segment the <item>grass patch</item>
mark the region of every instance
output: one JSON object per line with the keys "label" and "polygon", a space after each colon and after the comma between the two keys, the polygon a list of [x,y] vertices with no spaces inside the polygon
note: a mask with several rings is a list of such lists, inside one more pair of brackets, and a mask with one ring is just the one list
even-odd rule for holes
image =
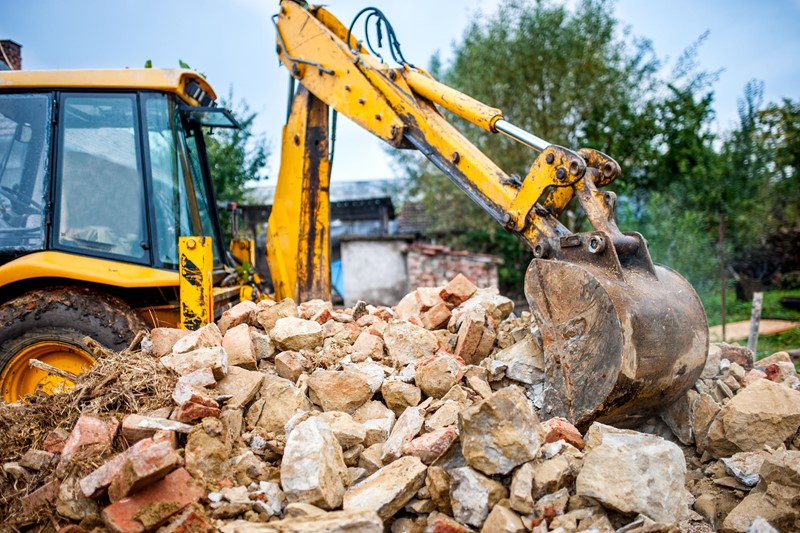
{"label": "grass patch", "polygon": [[[800,311],[788,309],[780,304],[781,299],[788,296],[800,297],[800,290],[770,290],[765,292],[762,308],[762,319],[778,319],[800,321]],[[752,301],[740,301],[736,299],[735,292],[731,286],[726,294],[726,322],[730,323],[750,319]],[[721,298],[720,291],[709,294],[702,295],[701,299],[706,310],[710,327],[721,324]]]}

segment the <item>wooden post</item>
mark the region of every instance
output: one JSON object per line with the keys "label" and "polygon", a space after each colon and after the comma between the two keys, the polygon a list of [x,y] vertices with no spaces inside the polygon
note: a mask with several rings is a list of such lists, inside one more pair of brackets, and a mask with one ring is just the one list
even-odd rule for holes
{"label": "wooden post", "polygon": [[754,360],[757,347],[760,320],[762,311],[763,292],[754,292],[752,305],[750,325],[750,329],[747,346],[754,354]]}

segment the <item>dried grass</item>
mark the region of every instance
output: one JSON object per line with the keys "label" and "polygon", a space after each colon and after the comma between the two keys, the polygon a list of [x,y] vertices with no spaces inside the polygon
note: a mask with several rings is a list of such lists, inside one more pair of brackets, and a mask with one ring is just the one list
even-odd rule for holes
{"label": "dried grass", "polygon": [[[18,460],[30,449],[40,449],[47,434],[58,428],[70,431],[80,414],[102,414],[114,416],[120,419],[126,414],[147,412],[173,405],[171,397],[178,377],[163,366],[158,359],[138,351],[127,351],[104,354],[90,371],[80,376],[71,391],[50,396],[40,392],[29,396],[22,402],[14,404],[0,403],[0,433],[2,440],[0,447],[0,464]],[[35,475],[28,483],[15,481],[5,476],[0,469],[0,524],[9,524],[8,518],[19,514],[21,497],[37,489],[48,479],[48,475]],[[120,438],[115,443],[115,451],[119,451],[124,444]]]}

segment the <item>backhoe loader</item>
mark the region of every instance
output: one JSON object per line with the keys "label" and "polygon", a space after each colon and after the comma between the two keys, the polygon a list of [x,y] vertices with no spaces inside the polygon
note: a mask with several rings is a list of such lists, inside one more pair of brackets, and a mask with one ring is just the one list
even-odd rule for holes
{"label": "backhoe loader", "polygon": [[[237,127],[229,111],[215,107],[213,90],[202,76],[188,70],[122,69],[114,70],[0,72],[0,392],[4,401],[13,402],[38,389],[51,393],[71,384],[65,376],[80,374],[92,365],[97,351],[87,337],[104,348],[119,351],[127,347],[137,332],[151,326],[199,323],[186,302],[179,302],[180,268],[188,273],[181,278],[193,283],[201,273],[216,281],[214,292],[201,287],[203,308],[220,313],[239,298],[239,288],[220,286],[233,273],[233,263],[225,251],[206,159],[203,126]],[[187,253],[200,252],[206,264],[202,272],[197,268],[203,261],[179,254],[179,237],[186,237]],[[37,369],[28,367],[33,359],[41,363]],[[55,366],[61,373],[41,369]]]}
{"label": "backhoe loader", "polygon": [[[525,292],[544,347],[546,376],[545,407],[550,415],[567,417],[582,428],[594,420],[628,425],[675,400],[696,382],[709,350],[706,315],[695,291],[680,275],[651,261],[645,240],[637,233],[622,233],[615,224],[615,193],[598,189],[620,177],[621,169],[611,157],[591,149],[572,150],[552,144],[507,122],[502,112],[442,84],[404,59],[391,26],[379,11],[370,7],[359,14],[383,23],[397,67],[391,67],[324,8],[283,0],[275,17],[277,55],[291,74],[290,112],[283,131],[280,169],[274,205],[268,224],[267,255],[276,298],[292,297],[298,300],[329,297],[329,116],[339,112],[397,149],[417,149],[498,222],[531,249],[532,259],[525,276]],[[51,363],[90,364],[91,353],[76,340],[75,323],[103,344],[122,347],[142,323],[141,311],[152,320],[156,310],[177,312],[177,237],[190,235],[212,237],[219,280],[225,260],[203,144],[201,125],[222,125],[229,116],[212,106],[213,90],[198,76],[186,71],[161,74],[171,79],[163,83],[140,70],[85,76],[79,73],[54,75],[48,80],[8,82],[8,72],[0,77],[0,133],[14,145],[9,150],[21,168],[11,186],[3,182],[4,163],[0,159],[0,194],[7,226],[0,237],[10,239],[6,262],[0,269],[0,382],[5,400],[12,400],[56,377],[39,374],[21,379],[28,360],[56,354]],[[525,179],[509,176],[461,134],[439,108],[465,119],[492,134],[503,134],[538,152]],[[575,197],[596,231],[574,234],[557,220]],[[112,197],[91,185],[80,190],[68,179],[73,168],[115,179]],[[96,170],[88,157],[71,161],[69,153],[96,144],[91,155],[106,160]],[[72,313],[67,323],[50,323],[50,309]],[[16,322],[32,323],[46,316],[34,335],[21,330]],[[122,221],[103,222],[103,210],[114,210]],[[93,121],[101,121],[93,137],[81,132]],[[114,156],[121,146],[128,146],[128,160]],[[100,310],[84,311],[89,301],[99,302]],[[4,108],[2,98],[22,100]],[[126,191],[134,182],[141,192]],[[115,84],[100,81],[117,75]],[[154,142],[152,131],[164,133]]]}
{"label": "backhoe loader", "polygon": [[[327,188],[330,166],[327,141],[329,108],[344,115],[397,149],[417,149],[492,217],[529,247],[533,257],[525,277],[525,293],[542,339],[545,356],[545,408],[551,416],[564,416],[582,428],[594,420],[629,425],[674,401],[696,382],[708,352],[707,320],[702,304],[690,284],[673,270],[652,263],[645,239],[637,233],[621,233],[615,222],[615,193],[598,189],[620,177],[621,169],[611,157],[592,149],[573,150],[550,143],[508,122],[502,112],[434,80],[426,71],[405,61],[392,26],[378,8],[365,8],[347,28],[323,7],[282,0],[275,21],[277,54],[299,87],[292,91],[291,113],[283,132],[281,168],[274,204],[286,206],[272,214],[268,228],[267,253],[278,297],[327,291]],[[526,177],[521,181],[505,173],[452,125],[439,107],[493,134],[503,134],[538,152]],[[399,66],[389,66],[366,35],[366,45],[351,32],[361,16],[377,25],[376,35],[384,34],[392,58]],[[557,220],[574,196],[596,231],[574,234]]]}

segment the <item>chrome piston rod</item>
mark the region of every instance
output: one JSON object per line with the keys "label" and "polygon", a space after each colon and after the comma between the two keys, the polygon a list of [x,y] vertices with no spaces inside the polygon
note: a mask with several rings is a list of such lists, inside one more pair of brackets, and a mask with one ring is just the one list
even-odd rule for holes
{"label": "chrome piston rod", "polygon": [[503,119],[495,121],[494,126],[497,130],[518,141],[540,152],[544,150],[552,144],[514,125]]}

